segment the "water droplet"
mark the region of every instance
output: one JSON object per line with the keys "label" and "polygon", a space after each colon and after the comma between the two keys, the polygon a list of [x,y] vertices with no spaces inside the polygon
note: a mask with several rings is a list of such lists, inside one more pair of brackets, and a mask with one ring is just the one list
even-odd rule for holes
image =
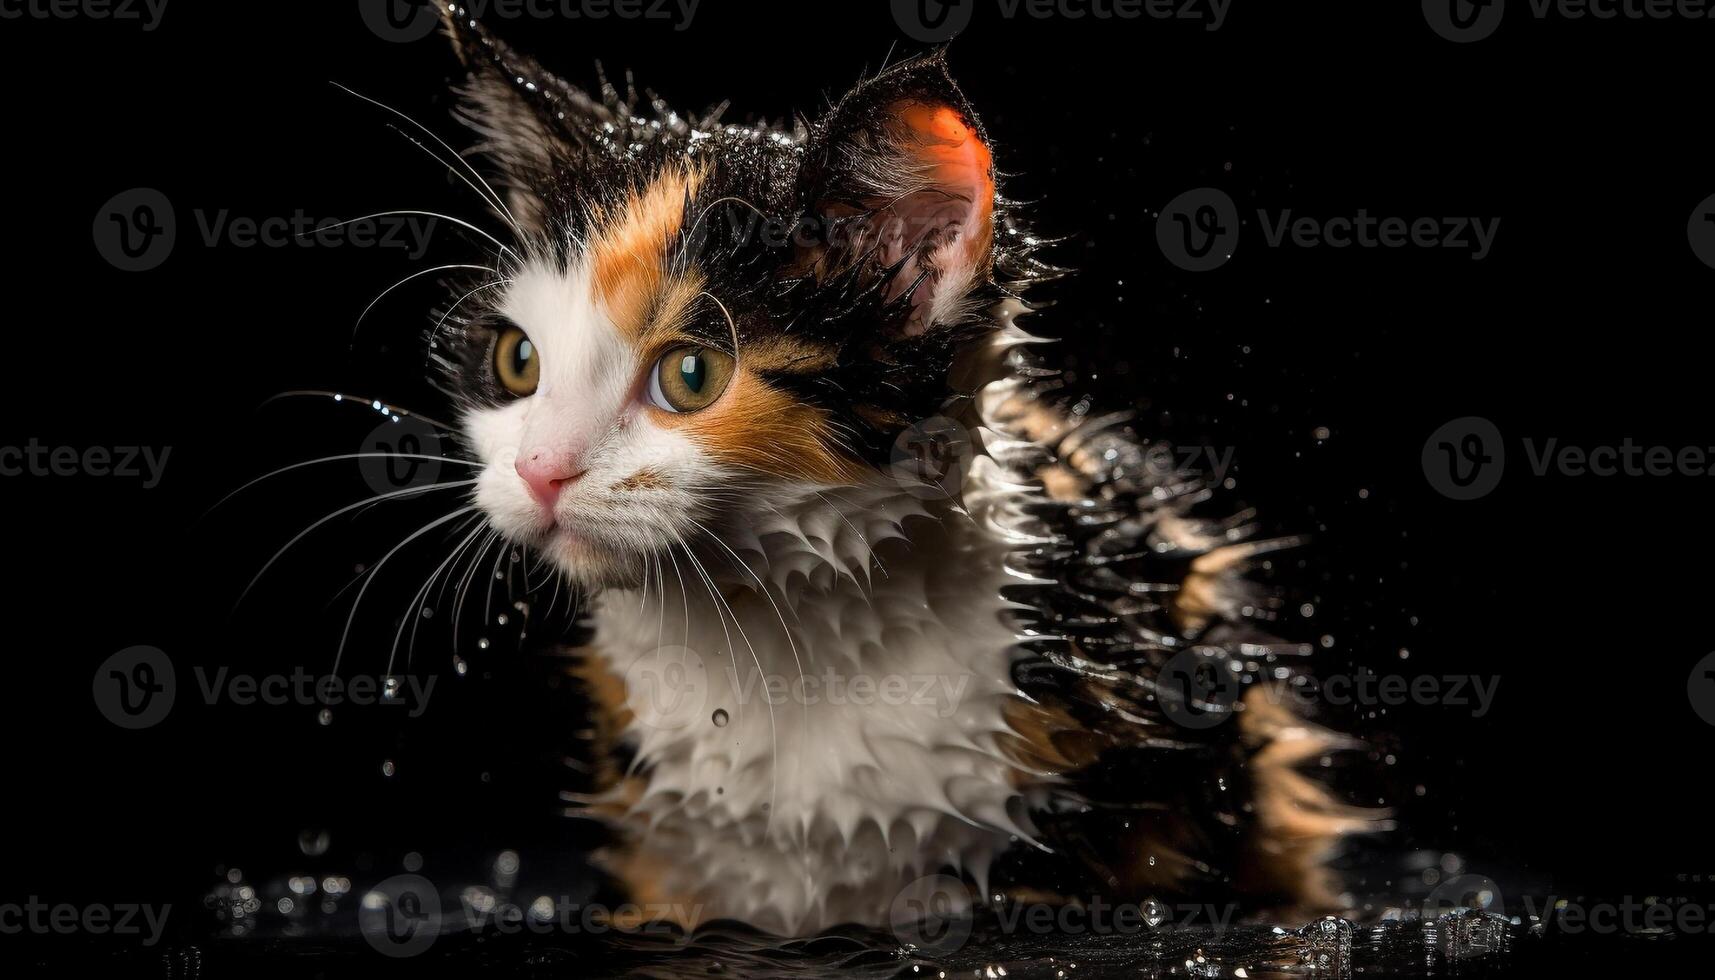
{"label": "water droplet", "polygon": [[712,720],[716,727],[725,727],[729,721],[729,713],[724,709],[718,709],[713,713]]}
{"label": "water droplet", "polygon": [[468,669],[468,665],[466,661],[455,655],[453,659],[454,668],[456,673],[461,676],[466,676]]}
{"label": "water droplet", "polygon": [[481,638],[477,642],[477,647],[484,650],[488,649],[490,645],[489,639]]}
{"label": "water droplet", "polygon": [[381,768],[383,775],[390,778],[395,775],[396,769],[394,762],[391,759],[383,761]]}
{"label": "water droplet", "polygon": [[498,615],[496,621],[498,625],[503,626],[507,625],[509,622],[509,617],[503,613]]}

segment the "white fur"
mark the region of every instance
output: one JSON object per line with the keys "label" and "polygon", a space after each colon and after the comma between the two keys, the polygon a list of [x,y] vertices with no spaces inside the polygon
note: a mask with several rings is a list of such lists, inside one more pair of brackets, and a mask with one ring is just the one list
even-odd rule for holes
{"label": "white fur", "polygon": [[[706,493],[734,479],[680,432],[655,423],[641,396],[644,366],[603,309],[593,300],[589,274],[581,265],[565,271],[547,263],[530,262],[514,278],[500,304],[501,311],[527,333],[537,349],[541,371],[537,393],[498,408],[473,410],[464,417],[467,435],[484,466],[475,495],[494,527],[512,540],[538,548],[579,581],[596,584],[636,580],[643,573],[643,558],[695,533],[694,515],[707,514]],[[513,468],[519,454],[537,452],[564,459],[587,471],[559,496],[551,522]],[[657,476],[659,485],[646,490],[619,486],[644,469]]]}
{"label": "white fur", "polygon": [[[927,498],[881,473],[866,487],[747,486],[741,495],[721,494],[735,480],[679,433],[652,423],[638,393],[644,370],[605,314],[590,299],[586,273],[533,266],[520,273],[504,299],[504,312],[528,332],[542,356],[539,392],[502,408],[472,412],[467,419],[471,439],[486,464],[477,498],[497,528],[516,541],[539,546],[576,580],[608,586],[595,597],[596,649],[629,685],[634,708],[646,708],[667,662],[702,666],[694,715],[670,724],[642,709],[628,732],[647,788],[623,825],[661,869],[655,885],[668,895],[690,895],[701,920],[732,916],[774,931],[797,934],[844,922],[882,923],[910,883],[951,866],[984,883],[991,860],[1030,831],[1017,771],[1000,750],[1005,705],[1020,696],[1009,673],[1018,652],[1001,587],[1018,579],[1005,562],[1023,540],[1022,492],[988,456],[978,456],[961,493],[963,505]],[[512,468],[517,452],[576,452],[589,472],[561,497],[551,527]],[[825,687],[770,705],[762,678],[829,677],[848,688],[841,698]],[[670,486],[649,492],[614,488],[643,465],[661,474]],[[876,690],[867,700],[849,687],[867,680]]]}

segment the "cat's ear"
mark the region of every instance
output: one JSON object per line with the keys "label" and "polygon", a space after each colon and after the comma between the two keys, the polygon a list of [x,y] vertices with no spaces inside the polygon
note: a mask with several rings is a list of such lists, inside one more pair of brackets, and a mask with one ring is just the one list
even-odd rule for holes
{"label": "cat's ear", "polygon": [[820,280],[859,268],[862,275],[889,276],[885,300],[908,298],[896,330],[913,337],[968,318],[970,294],[988,280],[992,271],[996,182],[989,142],[978,120],[948,72],[942,52],[894,66],[856,86],[811,132],[799,178],[800,207],[809,242],[801,259]]}
{"label": "cat's ear", "polygon": [[507,188],[510,208],[522,224],[541,231],[558,195],[567,194],[568,177],[578,172],[594,134],[617,120],[615,109],[543,69],[536,60],[518,52],[490,32],[462,5],[439,3],[443,27],[469,77],[458,90],[462,98],[461,115],[481,139],[474,149],[493,160],[500,182]]}

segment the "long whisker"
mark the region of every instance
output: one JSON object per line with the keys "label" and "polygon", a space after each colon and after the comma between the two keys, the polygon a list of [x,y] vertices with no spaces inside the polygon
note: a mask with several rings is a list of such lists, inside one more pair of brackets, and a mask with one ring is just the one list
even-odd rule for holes
{"label": "long whisker", "polygon": [[335,657],[332,672],[337,676],[351,629],[366,593],[378,578],[380,572],[392,558],[411,543],[434,529],[467,515],[478,512],[475,505],[458,509],[431,522],[408,536],[383,556],[370,570],[369,577],[359,590],[347,619]]}
{"label": "long whisker", "polygon": [[[457,556],[465,544],[474,539],[483,529],[479,522],[477,529],[471,532],[434,570],[407,606],[390,649],[386,676],[391,677],[398,647],[407,623],[411,624],[412,641],[408,651],[407,661],[408,667],[413,658],[417,630],[422,618],[420,611],[424,600],[435,581]],[[474,514],[473,519],[480,522],[485,519],[479,514]]]}
{"label": "long whisker", "polygon": [[348,225],[381,217],[398,216],[425,216],[447,221],[480,235],[494,245],[503,253],[512,255],[516,259],[517,255],[496,237],[471,223],[451,216],[435,212],[402,209],[375,213],[326,225],[320,225],[312,232],[299,233],[296,237],[302,238],[310,234],[318,234]]}
{"label": "long whisker", "polygon": [[473,486],[477,481],[469,480],[402,489],[362,500],[342,507],[320,519],[294,537],[268,560],[248,584],[235,603],[235,609],[240,605],[272,566],[286,553],[306,536],[338,517],[381,500],[389,500],[411,495],[419,495],[437,490]]}
{"label": "long whisker", "polygon": [[438,335],[454,311],[467,300],[484,290],[509,285],[514,281],[508,277],[483,284],[467,292],[454,302],[440,318],[430,336],[432,338]]}
{"label": "long whisker", "polygon": [[499,271],[489,266],[469,263],[457,263],[437,266],[415,272],[401,279],[376,296],[365,308],[355,322],[352,334],[354,342],[365,319],[374,308],[396,289],[415,279],[438,272],[454,270],[471,270],[484,271],[496,276],[501,275]]}
{"label": "long whisker", "polygon": [[[482,540],[483,544],[478,545],[479,549],[486,546],[485,529],[489,535],[498,534],[485,523],[478,527],[477,532],[463,542],[455,552],[455,561],[451,573],[444,578],[434,601],[434,608],[439,609],[445,608],[444,602],[448,588],[464,576],[458,569],[457,560],[468,554],[472,554],[471,545],[478,540]],[[457,596],[455,592],[455,603],[451,617],[452,631],[450,642],[456,655],[458,647],[458,638]],[[413,635],[413,645],[415,641],[415,629]],[[473,557],[473,564],[479,559]]]}
{"label": "long whisker", "polygon": [[[399,110],[353,90],[337,82],[331,82],[335,87],[355,97],[385,110],[414,126],[447,150],[482,186],[487,192],[485,198],[509,223],[515,232],[522,233],[517,220],[506,206],[503,199],[475,168],[468,163],[457,151],[426,126]],[[478,187],[438,155],[417,143],[425,152],[457,174],[475,191]]]}
{"label": "long whisker", "polygon": [[[791,630],[786,621],[783,613],[773,597],[768,587],[730,547],[706,527],[686,514],[685,519],[727,552],[738,566],[756,582],[757,586],[776,614],[788,643],[800,681],[799,690],[803,690],[805,679],[802,661]],[[800,697],[801,714],[806,731],[810,730],[809,722],[808,699]],[[795,781],[800,774],[803,753],[793,753],[794,769],[792,775]]]}
{"label": "long whisker", "polygon": [[327,397],[338,403],[362,405],[387,414],[411,418],[425,422],[436,428],[448,432],[454,431],[457,427],[419,413],[409,411],[386,405],[378,400],[350,396],[343,393],[325,390],[291,390],[276,394],[263,401],[257,408],[264,408],[276,401],[291,398],[314,397]]}
{"label": "long whisker", "polygon": [[481,463],[461,459],[423,454],[377,452],[344,454],[296,463],[279,469],[252,480],[228,494],[205,512],[204,516],[219,508],[236,496],[264,481],[304,467],[345,460],[374,458],[395,459],[412,459],[443,462],[472,467],[482,467]]}
{"label": "long whisker", "polygon": [[[761,662],[760,658],[733,610],[715,587],[712,577],[681,536],[680,541],[693,568],[702,579],[711,597],[715,600],[717,615],[722,617],[722,627],[728,638],[730,656],[734,665],[734,681],[741,681],[737,674],[736,654],[731,642],[731,633],[726,631],[725,621],[727,617],[731,618],[733,625],[746,644],[758,672],[758,680],[766,685],[766,671]],[[771,744],[771,792],[768,818],[764,827],[770,829],[777,809],[779,779],[778,756],[778,732],[772,699],[764,697],[769,713]]]}
{"label": "long whisker", "polygon": [[461,633],[462,615],[468,596],[468,591],[482,563],[488,549],[503,538],[499,530],[491,530],[490,534],[484,539],[475,552],[470,566],[454,595],[453,631],[455,645]]}

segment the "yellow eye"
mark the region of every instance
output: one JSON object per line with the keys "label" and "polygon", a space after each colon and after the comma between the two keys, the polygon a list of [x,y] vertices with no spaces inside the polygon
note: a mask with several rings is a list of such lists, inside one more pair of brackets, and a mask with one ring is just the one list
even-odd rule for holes
{"label": "yellow eye", "polygon": [[735,363],[732,356],[719,351],[700,347],[687,346],[671,349],[659,360],[651,375],[648,400],[657,407],[670,412],[681,413],[697,411],[713,403],[727,387],[733,373]]}
{"label": "yellow eye", "polygon": [[522,329],[512,326],[501,331],[495,347],[495,370],[497,379],[506,390],[517,396],[526,396],[535,392],[538,384],[540,365],[536,349]]}

